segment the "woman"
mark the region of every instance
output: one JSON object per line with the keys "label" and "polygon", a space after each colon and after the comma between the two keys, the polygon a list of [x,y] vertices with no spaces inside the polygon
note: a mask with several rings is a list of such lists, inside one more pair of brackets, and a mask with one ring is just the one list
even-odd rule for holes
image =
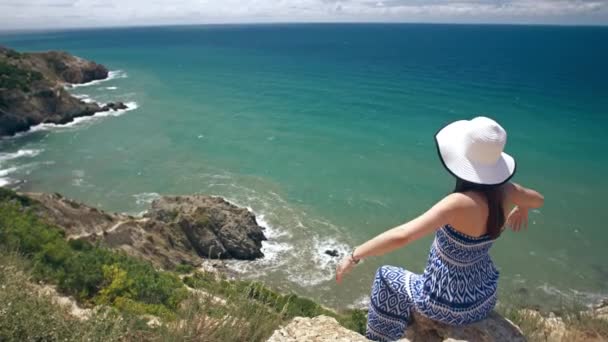
{"label": "woman", "polygon": [[509,182],[516,169],[514,159],[503,152],[507,137],[506,133],[500,125],[489,118],[479,117],[469,121],[464,120],[451,123],[439,131],[435,137],[439,155],[445,167],[457,179],[454,192],[446,196],[425,213],[411,221],[385,232],[357,247],[338,266],[336,276],[338,284],[359,261],[368,257],[387,254],[435,231],[435,238],[432,244],[427,265],[423,274],[415,274],[398,267],[383,266],[378,269],[372,287],[367,326],[367,337],[372,340],[385,341],[397,340],[403,336],[414,310],[431,319],[452,325],[464,325],[483,319],[492,311],[496,302],[498,273],[488,253],[491,246],[501,233],[505,224],[517,231],[527,225],[528,209],[542,207],[544,198],[537,192]]}

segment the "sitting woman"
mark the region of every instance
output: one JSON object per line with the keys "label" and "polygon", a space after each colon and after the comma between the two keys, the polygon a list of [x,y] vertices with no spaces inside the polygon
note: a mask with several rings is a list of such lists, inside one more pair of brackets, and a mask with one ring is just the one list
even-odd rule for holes
{"label": "sitting woman", "polygon": [[516,231],[527,225],[528,209],[542,207],[544,199],[540,193],[509,182],[516,169],[514,159],[503,152],[507,137],[503,128],[493,120],[482,116],[469,121],[465,120],[452,123],[440,130],[435,137],[439,155],[445,167],[456,179],[456,189],[418,218],[383,233],[357,247],[339,265],[336,272],[336,279],[339,284],[345,275],[361,260],[368,257],[386,254],[434,232],[435,238],[431,246],[428,262],[423,274],[415,274],[399,267],[383,266],[378,269],[372,286],[367,327],[367,338],[379,341],[393,341],[402,337],[412,316],[413,310],[433,320],[452,325],[464,325],[484,319],[494,309],[499,274],[488,253],[493,243],[501,234],[506,224]]}

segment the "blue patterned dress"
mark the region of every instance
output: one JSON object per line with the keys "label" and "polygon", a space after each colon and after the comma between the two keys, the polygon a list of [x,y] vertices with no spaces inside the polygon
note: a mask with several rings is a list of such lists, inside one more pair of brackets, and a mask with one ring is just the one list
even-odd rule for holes
{"label": "blue patterned dress", "polygon": [[427,265],[422,275],[412,273],[399,267],[383,266],[378,269],[372,288],[367,327],[367,337],[372,340],[381,341],[394,341],[402,337],[409,322],[412,309],[431,319],[451,325],[464,325],[484,319],[495,307],[497,284],[499,274],[488,253],[494,241],[489,236],[473,237],[460,233],[448,224],[438,230],[432,244]]}

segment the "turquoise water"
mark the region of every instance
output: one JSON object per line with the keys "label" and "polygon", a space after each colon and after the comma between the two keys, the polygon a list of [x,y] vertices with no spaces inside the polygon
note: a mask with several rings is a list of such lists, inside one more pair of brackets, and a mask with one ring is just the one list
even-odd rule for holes
{"label": "turquoise water", "polygon": [[345,306],[364,301],[375,269],[386,262],[421,272],[428,252],[430,237],[392,254],[366,261],[339,287],[333,281],[334,260],[322,252],[331,247],[344,252],[388,228],[415,217],[452,189],[454,183],[437,158],[432,135],[447,122],[482,114],[496,118],[509,132],[507,151],[518,159],[517,181],[543,192],[547,205],[531,214],[530,230],[519,234],[505,233],[492,252],[501,273],[501,289],[506,293],[518,293],[532,302],[563,294],[590,301],[608,293],[608,265],[605,260],[608,238],[604,200],[608,184],[607,140],[603,138],[608,126],[608,28],[447,25],[260,25],[256,26],[209,26],[94,30],[0,35],[0,43],[21,50],[61,49],[105,64],[114,72],[111,80],[73,89],[74,93],[101,102],[120,100],[131,103],[133,109],[116,116],[95,117],[68,127],[39,127],[35,132],[0,141],[0,177],[5,185],[29,191],[55,191],[107,210],[139,213],[159,194],[203,193],[223,196],[234,202],[251,208],[268,228],[269,242],[265,244],[266,259],[251,263],[231,262],[230,267],[251,277],[322,300],[329,305]]}

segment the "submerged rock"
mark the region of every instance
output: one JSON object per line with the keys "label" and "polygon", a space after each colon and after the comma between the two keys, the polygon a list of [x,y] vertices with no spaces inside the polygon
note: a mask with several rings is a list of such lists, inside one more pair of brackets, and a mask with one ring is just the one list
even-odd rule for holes
{"label": "submerged rock", "polygon": [[117,102],[115,103],[109,103],[105,105],[101,108],[101,111],[103,111],[114,110],[112,111],[128,109],[128,106],[126,105],[122,102]]}
{"label": "submerged rock", "polygon": [[339,257],[339,252],[337,250],[333,249],[334,250],[326,250],[324,253],[332,257]]}

